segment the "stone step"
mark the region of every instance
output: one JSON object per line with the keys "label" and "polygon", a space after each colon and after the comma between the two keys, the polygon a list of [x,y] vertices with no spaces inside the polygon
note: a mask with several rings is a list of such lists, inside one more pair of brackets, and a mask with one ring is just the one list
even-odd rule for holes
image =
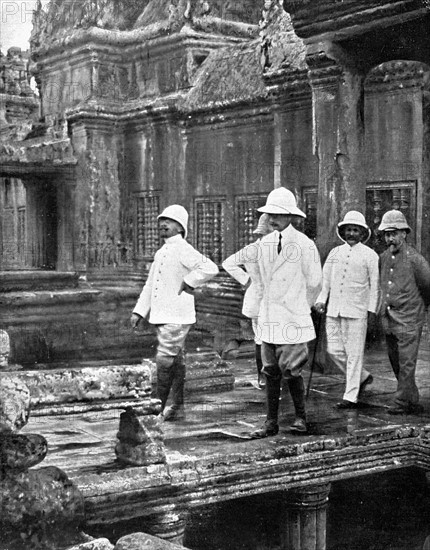
{"label": "stone step", "polygon": [[[32,415],[41,416],[56,414],[75,414],[91,411],[114,409],[121,409],[129,406],[141,408],[151,412],[156,412],[158,403],[154,398],[154,387],[156,380],[156,366],[153,360],[143,359],[141,364],[73,367],[39,370],[21,370],[13,372],[30,389]],[[234,378],[232,364],[222,359],[215,352],[203,352],[186,355],[187,375],[185,387],[185,393],[210,393],[234,390]]]}

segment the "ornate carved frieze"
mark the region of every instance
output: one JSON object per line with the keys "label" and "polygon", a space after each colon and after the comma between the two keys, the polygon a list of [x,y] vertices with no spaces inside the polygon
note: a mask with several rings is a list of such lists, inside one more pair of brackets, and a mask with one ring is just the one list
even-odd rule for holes
{"label": "ornate carved frieze", "polygon": [[260,62],[263,69],[263,75],[264,81],[271,95],[276,96],[280,95],[284,101],[291,102],[304,97],[310,96],[310,90],[307,75],[307,68],[305,60],[305,46],[302,40],[295,34],[290,17],[283,9],[281,0],[270,0],[264,4],[263,18],[260,24],[261,50]]}
{"label": "ornate carved frieze", "polygon": [[379,65],[370,71],[365,81],[365,91],[372,93],[401,90],[407,88],[412,88],[416,87],[421,88],[430,89],[430,66],[420,62],[405,60],[393,60]]}

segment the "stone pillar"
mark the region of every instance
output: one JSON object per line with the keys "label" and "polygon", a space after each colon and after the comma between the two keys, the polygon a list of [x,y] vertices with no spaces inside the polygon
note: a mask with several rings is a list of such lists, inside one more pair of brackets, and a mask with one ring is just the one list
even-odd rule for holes
{"label": "stone pillar", "polygon": [[164,512],[152,517],[151,518],[150,526],[148,523],[145,530],[151,534],[175,544],[182,545],[187,521],[187,512],[184,510],[179,510],[173,505]]}
{"label": "stone pillar", "polygon": [[337,241],[335,230],[340,218],[347,210],[356,209],[365,212],[365,190],[363,152],[363,136],[364,132],[362,112],[363,102],[363,84],[364,76],[356,67],[354,63],[340,47],[329,42],[321,42],[307,46],[307,60],[312,91],[313,115],[313,151],[319,162],[318,191],[318,241],[323,258]]}
{"label": "stone pillar", "polygon": [[284,518],[284,525],[281,529],[281,548],[288,550],[326,550],[326,512],[330,488],[330,484],[324,484],[301,488],[299,490],[286,494],[286,508]]}

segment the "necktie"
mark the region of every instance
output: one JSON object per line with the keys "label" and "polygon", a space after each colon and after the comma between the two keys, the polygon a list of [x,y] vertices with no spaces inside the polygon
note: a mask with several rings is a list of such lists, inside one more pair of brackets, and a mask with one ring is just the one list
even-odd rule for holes
{"label": "necktie", "polygon": [[279,255],[282,249],[282,245],[281,240],[282,240],[282,236],[280,233],[279,238],[279,240],[277,248],[277,251],[278,255]]}

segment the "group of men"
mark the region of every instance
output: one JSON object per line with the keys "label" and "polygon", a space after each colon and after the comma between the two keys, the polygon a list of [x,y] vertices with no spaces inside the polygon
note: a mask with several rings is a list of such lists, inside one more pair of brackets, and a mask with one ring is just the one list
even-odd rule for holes
{"label": "group of men", "polygon": [[[290,427],[291,433],[307,433],[305,388],[302,372],[308,361],[308,345],[316,336],[311,310],[326,315],[327,352],[336,365],[346,374],[346,386],[342,401],[336,405],[340,410],[357,408],[360,395],[374,377],[363,367],[363,362],[368,316],[380,314],[386,338],[389,359],[398,383],[393,405],[388,411],[393,414],[419,413],[422,409],[415,380],[415,373],[419,345],[427,308],[430,303],[430,266],[423,256],[405,242],[410,229],[401,211],[393,210],[384,213],[379,229],[384,233],[387,249],[380,257],[365,244],[372,234],[361,212],[349,211],[337,226],[338,236],[344,243],[331,251],[322,269],[318,250],[314,242],[296,228],[295,220],[307,217],[298,207],[294,194],[282,186],[269,193],[265,206],[258,209],[261,214],[255,233],[257,240],[225,260],[222,267],[246,288],[242,314],[252,319],[256,345],[256,358],[259,384],[266,389],[267,416],[264,425],[252,433],[253,437],[260,438],[276,435],[279,431],[278,412],[282,381],[287,385],[294,405],[295,417]],[[185,373],[184,350],[185,340],[191,325],[196,322],[193,291],[219,273],[217,266],[186,242],[188,214],[181,205],[171,205],[158,216],[160,233],[165,243],[156,253],[145,285],[132,314],[131,323],[135,328],[143,317],[156,326],[158,342],[156,359],[157,371],[157,390],[164,420],[176,420],[184,417],[184,391]],[[165,408],[170,393],[172,405]]]}

